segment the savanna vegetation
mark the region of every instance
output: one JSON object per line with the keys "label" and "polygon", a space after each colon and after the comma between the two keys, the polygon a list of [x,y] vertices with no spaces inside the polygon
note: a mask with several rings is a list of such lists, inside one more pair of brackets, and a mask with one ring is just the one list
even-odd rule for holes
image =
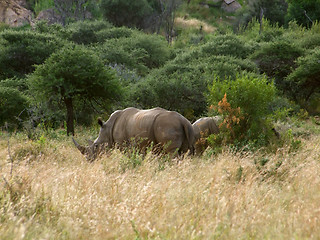
{"label": "savanna vegetation", "polygon": [[[49,0],[27,0],[28,6],[36,16],[43,9],[54,8],[61,17],[61,24],[48,24],[43,20],[32,25],[15,28],[0,24],[0,239],[319,239],[320,165],[320,46],[319,1],[274,0],[270,1],[238,1],[243,7],[235,13],[226,13],[213,3],[206,6],[199,0],[182,1],[172,0],[165,1],[147,0],[128,1],[90,0],[75,1]],[[194,156],[185,155],[174,159],[164,154],[155,154],[151,151],[142,154],[134,147],[123,150],[115,149],[103,153],[93,162],[88,162],[72,144],[71,134],[83,143],[98,136],[97,117],[107,118],[113,111],[130,106],[144,108],[160,107],[179,112],[192,122],[203,116],[221,116],[220,133],[201,140],[208,145],[203,154]]]}

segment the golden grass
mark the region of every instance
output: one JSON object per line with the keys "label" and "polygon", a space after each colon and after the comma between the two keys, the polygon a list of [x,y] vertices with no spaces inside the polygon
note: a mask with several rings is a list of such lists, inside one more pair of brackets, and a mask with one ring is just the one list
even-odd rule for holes
{"label": "golden grass", "polygon": [[[287,148],[281,149],[275,154],[266,155],[256,154],[239,155],[226,151],[214,157],[186,157],[177,163],[167,164],[163,170],[159,170],[160,159],[149,153],[138,167],[124,171],[122,167],[123,161],[129,161],[119,150],[115,150],[92,163],[86,162],[84,157],[71,145],[71,141],[59,143],[48,139],[46,144],[41,146],[26,140],[11,139],[12,158],[14,162],[12,176],[10,176],[11,163],[8,155],[6,139],[0,139],[0,239],[320,239],[320,136],[314,136],[308,140],[303,140],[303,149],[295,153],[289,153]],[[22,149],[39,148],[26,154]],[[259,164],[261,158],[269,160],[265,165]]]}
{"label": "golden grass", "polygon": [[200,29],[201,25],[202,27],[204,32],[209,33],[213,33],[216,29],[215,27],[211,26],[205,22],[202,21],[197,19],[185,19],[180,17],[176,17],[178,18],[175,18],[175,25],[179,27],[186,28],[195,28]]}

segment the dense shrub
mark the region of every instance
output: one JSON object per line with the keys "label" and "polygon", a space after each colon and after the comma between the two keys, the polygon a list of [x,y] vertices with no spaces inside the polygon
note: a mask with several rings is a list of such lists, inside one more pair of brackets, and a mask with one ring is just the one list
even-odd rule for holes
{"label": "dense shrub", "polygon": [[[249,141],[255,141],[259,140],[261,144],[266,143],[271,129],[268,122],[268,116],[271,112],[270,105],[276,97],[276,89],[271,81],[270,83],[266,77],[252,74],[243,74],[238,75],[237,79],[232,81],[215,79],[209,89],[208,101],[212,110],[216,110],[220,114],[226,111],[228,116],[232,113],[235,118],[231,115],[230,119],[235,119],[237,123],[234,129],[234,140],[246,143]],[[222,110],[218,111],[222,102]]]}
{"label": "dense shrub", "polygon": [[123,37],[115,39],[106,40],[102,46],[96,47],[96,50],[106,64],[122,64],[126,66],[130,69],[136,69],[140,75],[146,75],[149,69],[161,67],[166,61],[168,61],[171,55],[171,51],[164,38],[158,35],[147,34],[137,31],[136,31],[129,37]]}
{"label": "dense shrub", "polygon": [[254,18],[244,27],[239,28],[238,32],[240,33],[239,37],[248,44],[251,45],[254,50],[256,50],[260,43],[274,41],[281,37],[285,34],[287,30],[282,26],[278,26],[277,24],[272,24],[268,19],[264,18],[261,19],[261,22],[255,18]]}
{"label": "dense shrub", "polygon": [[8,123],[10,127],[15,126],[19,124],[21,119],[25,117],[26,117],[26,112],[22,112],[27,108],[28,104],[28,100],[26,96],[22,94],[19,90],[15,88],[2,86],[2,84],[0,84],[0,126],[3,126],[6,121]]}
{"label": "dense shrub", "polygon": [[230,56],[213,56],[206,59],[205,63],[198,66],[203,66],[204,72],[206,76],[207,76],[209,80],[213,75],[222,79],[226,78],[227,79],[235,79],[238,73],[245,71],[248,72],[252,72],[257,73],[258,69],[255,64],[251,60],[247,59],[241,59]]}
{"label": "dense shrub", "polygon": [[105,40],[123,38],[128,38],[132,36],[133,32],[134,31],[130,29],[125,27],[111,27],[113,28],[103,29],[96,33],[97,38],[98,42],[104,42]]}
{"label": "dense shrub", "polygon": [[308,101],[313,94],[320,93],[320,66],[319,62],[320,56],[320,49],[316,48],[310,52],[305,56],[298,58],[297,63],[297,68],[287,77],[287,81],[294,93],[294,98],[299,100],[299,98],[303,100]]}
{"label": "dense shrub", "polygon": [[295,21],[300,25],[302,25],[306,27],[311,27],[313,22],[317,21],[315,20],[320,20],[320,10],[319,6],[320,2],[319,0],[308,1],[294,0],[288,0],[288,9],[286,17],[286,22]]}
{"label": "dense shrub", "polygon": [[73,23],[69,24],[66,29],[68,33],[69,39],[70,40],[78,44],[86,44],[97,43],[100,39],[98,36],[98,32],[101,31],[106,30],[111,28],[113,26],[109,22],[100,20],[95,20],[97,21],[80,21]]}
{"label": "dense shrub", "polygon": [[9,29],[11,30],[6,30],[0,33],[0,79],[10,78],[15,76],[22,77],[26,74],[31,73],[34,69],[34,65],[43,63],[45,59],[49,57],[52,53],[61,48],[66,42],[50,34],[44,34],[35,32],[28,30],[22,30],[18,31]]}
{"label": "dense shrub", "polygon": [[138,82],[135,86],[132,96],[131,95],[132,101],[136,102],[144,108],[156,107],[157,106],[172,110],[177,111],[183,114],[191,120],[196,116],[201,115],[206,109],[206,100],[203,93],[207,91],[207,85],[202,72],[198,69],[190,65],[186,66],[169,63],[164,66],[163,68],[152,71],[145,79]]}
{"label": "dense shrub", "polygon": [[258,66],[261,72],[272,78],[275,78],[275,83],[278,88],[290,95],[292,94],[290,86],[284,81],[284,78],[289,75],[296,66],[295,60],[303,54],[303,50],[292,43],[285,40],[276,41],[264,44],[261,48],[252,55],[252,58]]}
{"label": "dense shrub", "polygon": [[308,34],[306,33],[304,38],[301,38],[301,39],[297,41],[300,47],[302,48],[309,49],[313,49],[320,46],[320,33],[314,34]]}
{"label": "dense shrub", "polygon": [[233,34],[228,34],[230,35],[218,35],[213,38],[213,39],[202,46],[201,49],[203,55],[226,55],[233,56],[239,58],[246,58],[252,51],[253,50],[251,46],[247,44],[242,40],[240,38]]}
{"label": "dense shrub", "polygon": [[125,0],[102,0],[100,6],[102,12],[104,17],[113,24],[118,27],[123,26],[142,28],[144,23],[145,19],[152,14],[153,10],[152,6],[151,6],[147,0],[137,0],[133,1]]}

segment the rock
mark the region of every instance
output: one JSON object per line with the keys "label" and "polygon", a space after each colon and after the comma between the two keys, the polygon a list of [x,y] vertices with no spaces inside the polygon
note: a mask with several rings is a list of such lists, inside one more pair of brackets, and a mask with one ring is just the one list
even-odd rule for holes
{"label": "rock", "polygon": [[233,0],[224,0],[221,6],[222,9],[227,12],[231,13],[236,11],[240,8],[242,7],[237,1]]}
{"label": "rock", "polygon": [[1,0],[0,3],[0,22],[2,22],[9,25],[10,26],[15,27],[22,26],[26,24],[31,24],[32,18],[32,12],[24,7],[22,6],[26,6],[26,1],[24,0],[15,1],[13,0]]}
{"label": "rock", "polygon": [[36,19],[36,21],[39,21],[44,20],[48,22],[48,24],[60,23],[64,23],[63,22],[61,15],[57,14],[54,10],[55,9],[47,9],[47,10],[40,11]]}

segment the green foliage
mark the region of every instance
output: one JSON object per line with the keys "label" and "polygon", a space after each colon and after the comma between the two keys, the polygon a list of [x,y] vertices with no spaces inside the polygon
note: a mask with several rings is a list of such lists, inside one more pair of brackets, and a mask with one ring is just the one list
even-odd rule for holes
{"label": "green foliage", "polygon": [[97,38],[98,42],[104,43],[103,42],[106,40],[112,39],[127,38],[131,37],[134,31],[126,27],[113,27],[111,28],[103,29],[96,33]]}
{"label": "green foliage", "polygon": [[63,39],[68,39],[69,37],[69,35],[66,28],[60,24],[58,23],[52,24],[48,24],[48,22],[44,20],[39,20],[41,21],[36,21],[33,27],[33,30],[36,32],[44,34],[51,34],[59,37]]}
{"label": "green foliage", "polygon": [[7,87],[16,89],[22,92],[26,92],[28,88],[27,89],[27,84],[25,79],[21,79],[17,78],[13,77],[15,78],[11,78],[0,81],[0,86],[3,87]]}
{"label": "green foliage", "polygon": [[275,41],[282,36],[286,32],[285,28],[276,24],[271,23],[268,19],[264,18],[261,20],[261,24],[256,18],[253,18],[245,27],[241,27],[237,30],[241,35],[239,36],[245,40],[245,41],[250,43],[250,45],[257,45],[252,47],[255,49],[260,45],[257,43]]}
{"label": "green foliage", "polygon": [[150,16],[153,10],[152,6],[151,6],[147,0],[137,0],[133,1],[125,0],[101,0],[100,7],[103,14],[106,19],[118,27],[123,26],[142,28],[145,20],[149,16]]}
{"label": "green foliage", "polygon": [[313,49],[320,46],[320,34],[315,34],[317,35],[313,35],[307,38],[305,38],[302,40],[301,47],[309,49]]}
{"label": "green foliage", "polygon": [[0,23],[0,32],[4,31],[5,30],[10,28],[9,25],[8,25],[4,23]]}
{"label": "green foliage", "polygon": [[317,21],[315,20],[320,20],[320,7],[319,9],[320,1],[318,0],[309,0],[305,1],[297,0],[287,0],[288,4],[288,9],[286,17],[286,22],[295,21],[300,25],[302,25],[306,27],[311,27],[313,22]]}
{"label": "green foliage", "polygon": [[70,45],[53,54],[46,60],[44,64],[37,66],[35,71],[30,75],[28,79],[31,91],[36,94],[41,99],[48,101],[53,97],[59,99],[65,103],[67,110],[67,117],[68,117],[67,126],[73,127],[73,101],[78,99],[96,102],[98,102],[107,109],[113,101],[120,99],[120,91],[119,84],[116,79],[114,71],[108,67],[104,66],[103,62],[96,56],[95,52],[84,47],[85,46]]}
{"label": "green foliage", "polygon": [[252,47],[235,35],[233,34],[229,34],[227,35],[218,35],[213,38],[207,43],[201,47],[202,54],[205,55],[226,55],[233,56],[239,58],[245,58],[253,51]]}
{"label": "green foliage", "polygon": [[190,119],[194,119],[194,117],[202,115],[206,110],[206,100],[205,95],[208,90],[207,86],[213,75],[223,78],[230,78],[234,79],[238,73],[245,70],[249,72],[258,72],[255,64],[249,60],[238,58],[236,57],[244,57],[249,53],[245,52],[250,48],[236,36],[228,35],[226,36],[216,37],[210,42],[201,46],[198,46],[188,51],[177,52],[176,58],[166,63],[162,68],[153,70],[147,77],[136,84],[132,89],[129,99],[144,108],[159,106],[182,113]]}
{"label": "green foliage", "polygon": [[28,100],[26,96],[21,93],[18,89],[10,87],[3,86],[1,81],[0,84],[0,126],[3,126],[5,122],[7,122],[9,127],[15,127],[19,125],[21,119],[25,117],[27,116],[24,112],[28,105]]}
{"label": "green foliage", "polygon": [[238,73],[243,72],[243,71],[257,73],[258,71],[257,67],[256,66],[251,60],[247,59],[241,59],[230,56],[213,56],[206,59],[208,61],[203,63],[205,64],[201,64],[205,70],[204,69],[205,73],[207,79],[211,79],[213,75],[222,79],[227,78],[231,79],[235,79]]}
{"label": "green foliage", "polygon": [[55,7],[54,6],[54,0],[35,0],[34,3],[34,10],[36,14],[37,15],[38,15],[40,11],[45,10],[51,8]]}
{"label": "green foliage", "polygon": [[[133,70],[137,70],[139,74],[144,75],[152,68],[157,68],[163,65],[169,58],[171,54],[170,48],[164,38],[158,35],[146,34],[138,31],[134,31],[131,35],[127,37],[129,31],[122,31],[125,33],[123,37],[106,40],[104,44],[95,48],[95,49],[100,55],[101,59],[107,64],[120,64],[124,65],[128,68]],[[123,28],[120,30],[124,30]]]}
{"label": "green foliage", "polygon": [[285,40],[279,40],[277,41],[271,42],[263,44],[261,48],[254,53],[251,58],[253,59],[258,66],[261,72],[265,73],[268,77],[275,78],[275,83],[278,88],[283,91],[289,94],[289,96],[292,95],[292,90],[290,86],[284,81],[284,78],[289,75],[296,66],[295,60],[303,54],[303,50],[291,43]]}
{"label": "green foliage", "polygon": [[70,45],[53,54],[46,60],[44,64],[36,66],[36,70],[29,77],[30,86],[33,91],[37,91],[44,96],[49,95],[57,95],[62,97],[75,96],[77,95],[88,98],[95,97],[106,97],[110,99],[117,96],[118,93],[116,80],[115,80],[113,71],[105,67],[101,61],[94,52],[81,46]]}
{"label": "green foliage", "polygon": [[66,30],[68,34],[68,39],[78,44],[83,44],[87,45],[92,43],[96,43],[100,40],[101,42],[101,37],[102,36],[98,37],[98,33],[101,31],[107,30],[111,28],[113,26],[109,22],[101,20],[91,21],[88,20],[84,21],[80,21],[73,23],[69,24],[66,28]]}
{"label": "green foliage", "polygon": [[264,32],[268,35],[264,37],[270,37],[275,34],[279,33],[266,30],[265,32],[267,26],[280,26],[284,25],[285,21],[285,17],[287,9],[287,4],[285,0],[249,0],[247,4],[243,4],[241,9],[236,12],[236,19],[233,24],[235,29],[242,31],[247,28],[252,29],[252,22],[257,23],[253,26],[255,26],[258,33],[258,36]]}
{"label": "green foliage", "polygon": [[199,115],[205,111],[206,107],[206,101],[203,92],[206,92],[207,85],[202,72],[198,69],[190,65],[184,66],[170,63],[165,65],[162,69],[158,69],[151,72],[145,79],[138,82],[134,87],[132,101],[136,102],[144,108],[149,108],[159,106],[171,110],[177,111],[192,119],[195,115]]}
{"label": "green foliage", "polygon": [[58,49],[62,47],[66,42],[58,38],[53,35],[47,34],[43,34],[27,30],[16,31],[10,29],[0,32],[0,79],[4,79],[16,76],[23,76],[30,73],[34,70],[34,65],[43,63],[45,59]]}
{"label": "green foliage", "polygon": [[319,61],[320,57],[320,49],[317,48],[309,52],[306,56],[300,57],[297,61],[297,67],[286,79],[292,88],[295,94],[295,97],[308,101],[312,95],[320,92],[320,65]]}
{"label": "green foliage", "polygon": [[[274,99],[276,94],[276,89],[273,84],[268,81],[266,77],[250,74],[240,74],[235,81],[214,79],[212,84],[209,89],[208,101],[211,106],[211,109],[216,109],[220,114],[224,112],[227,114],[228,118],[224,117],[224,121],[226,124],[226,128],[229,129],[228,124],[233,124],[235,127],[232,134],[235,140],[241,142],[256,141],[261,139],[261,142],[265,144],[268,139],[271,129],[269,125],[268,115],[271,113],[269,108],[270,104]],[[222,110],[224,106],[226,110]]]}

